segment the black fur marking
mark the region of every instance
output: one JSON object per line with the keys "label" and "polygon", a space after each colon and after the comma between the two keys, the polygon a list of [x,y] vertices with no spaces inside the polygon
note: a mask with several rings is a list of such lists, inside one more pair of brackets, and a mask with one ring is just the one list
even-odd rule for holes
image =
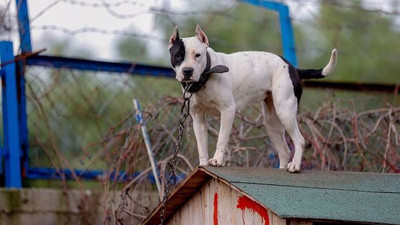
{"label": "black fur marking", "polygon": [[301,80],[299,74],[296,69],[296,68],[292,67],[294,66],[284,58],[281,56],[280,56],[284,62],[288,64],[289,68],[289,72],[290,78],[292,82],[294,90],[294,93],[297,99],[298,103],[299,103],[301,98],[302,92],[302,87]]}
{"label": "black fur marking", "polygon": [[179,37],[179,33],[177,36],[177,40],[170,49],[171,63],[171,64],[174,68],[178,66],[184,61],[185,55],[185,49],[184,42]]}
{"label": "black fur marking", "polygon": [[316,79],[323,78],[326,77],[322,75],[322,70],[324,69],[296,69],[301,79]]}

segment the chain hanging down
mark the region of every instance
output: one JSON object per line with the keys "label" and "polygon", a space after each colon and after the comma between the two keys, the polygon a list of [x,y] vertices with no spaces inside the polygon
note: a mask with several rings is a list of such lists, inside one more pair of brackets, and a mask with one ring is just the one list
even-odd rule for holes
{"label": "chain hanging down", "polygon": [[172,164],[170,164],[170,169],[167,182],[166,183],[164,189],[164,195],[161,204],[162,204],[161,208],[160,219],[160,225],[164,225],[165,219],[166,205],[166,201],[170,193],[172,181],[175,181],[172,183],[176,184],[176,178],[175,169],[177,161],[177,156],[180,150],[181,146],[180,146],[183,135],[183,132],[185,128],[184,124],[187,118],[190,114],[190,99],[192,96],[194,94],[188,91],[192,85],[187,85],[184,90],[183,97],[184,102],[181,108],[181,113],[179,123],[179,128],[177,140],[174,150],[172,161]]}

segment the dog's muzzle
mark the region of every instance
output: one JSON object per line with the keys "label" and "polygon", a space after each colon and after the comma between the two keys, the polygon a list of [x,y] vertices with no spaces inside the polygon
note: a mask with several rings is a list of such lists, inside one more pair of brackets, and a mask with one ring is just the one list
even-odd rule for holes
{"label": "dog's muzzle", "polygon": [[182,72],[184,76],[184,81],[189,80],[190,80],[193,74],[193,70],[194,72],[193,68],[189,67],[184,67],[186,68],[183,68]]}
{"label": "dog's muzzle", "polygon": [[[184,79],[181,83],[182,87],[185,89],[186,85],[190,85],[188,92],[193,93],[198,92],[205,84],[209,78],[209,76],[213,73],[224,73],[229,71],[229,68],[223,65],[218,65],[210,69],[211,65],[211,61],[209,53],[207,51],[206,55],[207,59],[206,67],[200,77],[199,81],[195,82],[190,82],[190,77],[192,76],[193,72],[193,68],[187,67],[183,68],[182,73],[183,71]],[[187,74],[191,73],[189,77],[189,75],[187,76],[185,72],[186,68],[187,70]]]}

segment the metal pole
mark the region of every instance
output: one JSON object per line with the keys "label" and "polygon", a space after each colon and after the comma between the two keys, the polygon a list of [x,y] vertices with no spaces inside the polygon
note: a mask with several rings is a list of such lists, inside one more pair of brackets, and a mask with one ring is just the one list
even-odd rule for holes
{"label": "metal pole", "polygon": [[263,7],[272,10],[277,11],[279,15],[280,26],[281,30],[281,35],[283,50],[283,54],[286,59],[295,67],[297,67],[297,60],[295,47],[294,36],[293,30],[290,18],[288,6],[282,3],[278,2],[269,1],[261,0],[240,0],[243,2],[254,5],[259,7]]}
{"label": "metal pole", "polygon": [[282,39],[283,48],[283,52],[286,59],[295,67],[297,67],[297,60],[295,46],[293,30],[289,14],[289,9],[287,5],[281,4],[281,5],[278,10],[279,14],[280,23]]}
{"label": "metal pole", "polygon": [[19,130],[20,138],[21,158],[23,165],[22,172],[23,170],[22,176],[26,177],[26,174],[29,169],[29,143],[28,130],[27,105],[26,99],[25,84],[25,66],[22,60],[21,61],[16,62],[16,71],[17,87],[18,95],[19,99],[17,99],[18,103],[18,110]]}
{"label": "metal pole", "polygon": [[144,140],[151,165],[153,174],[154,176],[157,187],[159,193],[160,199],[162,199],[162,195],[161,186],[159,179],[159,173],[157,169],[157,163],[155,158],[154,155],[152,147],[145,123],[142,117],[142,115],[139,102],[137,99],[133,99],[133,103],[135,111],[135,117],[137,121],[137,122],[141,124],[141,129]]}
{"label": "metal pole", "polygon": [[[22,152],[21,153],[23,161],[24,169],[25,173],[29,170],[29,150],[28,129],[28,125],[26,105],[25,84],[25,67],[24,62],[20,61],[16,63],[17,73],[18,96],[21,98],[18,100],[18,114],[20,125],[19,129],[20,135],[20,144]],[[32,52],[32,47],[30,29],[29,13],[28,9],[27,0],[16,0],[17,14],[20,41],[20,45],[21,53],[27,53]],[[26,174],[23,174],[25,176]]]}
{"label": "metal pole", "polygon": [[[4,171],[3,167],[3,163],[4,147],[4,136],[0,136],[0,175],[3,175]],[[4,74],[5,74],[3,70],[2,71],[0,66],[0,79],[3,79]],[[3,93],[2,95],[2,104],[6,103],[5,102],[5,97]],[[2,119],[4,125],[4,115]],[[3,135],[4,133],[4,129],[2,133]]]}
{"label": "metal pole", "polygon": [[28,11],[27,0],[16,0],[16,4],[19,32],[21,53],[25,53],[32,52],[31,38],[30,31],[30,24]]}
{"label": "metal pole", "polygon": [[[2,87],[3,101],[3,122],[4,142],[5,162],[5,185],[9,188],[21,188],[21,178],[20,155],[21,148],[20,147],[18,112],[17,85],[16,72],[15,63],[10,63],[1,68],[4,72],[2,79],[3,89]],[[12,42],[4,41],[0,43],[0,58],[3,63],[14,59]]]}

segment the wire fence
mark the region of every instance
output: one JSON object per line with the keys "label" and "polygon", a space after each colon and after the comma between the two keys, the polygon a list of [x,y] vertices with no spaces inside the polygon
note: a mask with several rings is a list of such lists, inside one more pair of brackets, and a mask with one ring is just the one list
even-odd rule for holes
{"label": "wire fence", "polygon": [[[90,159],[97,150],[90,146],[105,137],[110,128],[114,126],[132,110],[131,100],[135,97],[140,99],[144,106],[175,89],[172,93],[179,91],[179,85],[171,80],[163,78],[135,77],[128,74],[121,74],[98,72],[85,72],[67,69],[51,69],[40,67],[29,67],[26,74],[27,99],[30,147],[30,158],[32,166],[54,166],[54,162],[43,159],[43,153],[52,158],[56,156],[64,156],[56,160],[59,167],[84,168],[88,165],[95,163],[93,167],[100,169],[105,169],[106,165]],[[167,86],[167,88],[156,90],[157,86]],[[152,85],[155,81],[158,85]]]}

